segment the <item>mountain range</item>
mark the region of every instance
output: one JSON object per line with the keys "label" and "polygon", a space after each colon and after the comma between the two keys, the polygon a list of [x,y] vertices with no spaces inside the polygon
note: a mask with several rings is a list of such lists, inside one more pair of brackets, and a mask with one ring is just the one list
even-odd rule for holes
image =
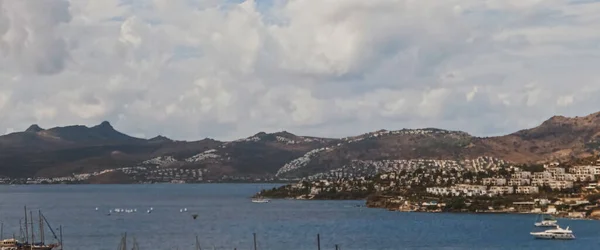
{"label": "mountain range", "polygon": [[135,138],[115,130],[109,122],[103,122],[97,126],[89,127],[79,125],[46,129],[33,124],[24,131],[0,136],[0,176],[13,178],[69,176],[75,174],[135,166],[150,162],[175,168],[194,169],[204,169],[208,179],[223,176],[276,177],[295,178],[304,177],[339,168],[355,160],[369,161],[426,159],[443,160],[453,160],[472,159],[483,156],[496,158],[515,163],[535,163],[586,157],[597,154],[600,150],[600,112],[586,116],[570,118],[562,116],[554,116],[536,127],[497,137],[476,137],[464,132],[429,128],[422,129],[382,130],[341,139],[298,136],[288,132],[267,133],[261,132],[247,138],[234,141],[220,141],[209,139],[194,141],[176,141],[163,136],[147,139]]}

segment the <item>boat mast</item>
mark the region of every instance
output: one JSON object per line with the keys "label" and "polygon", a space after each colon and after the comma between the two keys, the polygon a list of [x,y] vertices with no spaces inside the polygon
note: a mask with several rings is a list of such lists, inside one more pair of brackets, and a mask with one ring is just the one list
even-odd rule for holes
{"label": "boat mast", "polygon": [[201,250],[200,244],[198,238],[197,234],[196,236],[196,250]]}
{"label": "boat mast", "polygon": [[46,218],[42,213],[41,216],[45,222],[52,234],[53,234],[54,238],[54,239],[59,240],[58,237],[52,228],[50,224]]}
{"label": "boat mast", "polygon": [[44,244],[45,240],[44,230],[42,217],[41,210],[38,210],[39,223],[40,235],[42,245]]}
{"label": "boat mast", "polygon": [[28,214],[27,216],[27,211],[26,206],[24,206],[25,218],[24,224],[25,226],[25,235],[26,241],[25,241],[26,243],[29,242],[28,224],[27,220]]}
{"label": "boat mast", "polygon": [[31,241],[32,239],[31,245],[33,246],[35,243],[34,229],[34,225],[32,211],[30,211],[30,215],[31,231]]}
{"label": "boat mast", "polygon": [[0,240],[4,239],[3,234],[3,223],[0,223]]}
{"label": "boat mast", "polygon": [[25,242],[23,241],[25,241],[23,235],[23,230],[22,221],[23,220],[19,219],[20,233],[20,237],[21,241]]}
{"label": "boat mast", "polygon": [[63,235],[62,230],[62,226],[61,224],[59,228],[60,232],[59,231],[60,235],[60,246],[61,248],[59,249],[63,250]]}

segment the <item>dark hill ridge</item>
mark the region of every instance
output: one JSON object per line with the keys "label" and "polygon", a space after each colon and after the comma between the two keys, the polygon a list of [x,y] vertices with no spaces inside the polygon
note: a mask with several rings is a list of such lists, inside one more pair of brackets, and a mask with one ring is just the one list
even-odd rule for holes
{"label": "dark hill ridge", "polygon": [[36,133],[44,130],[37,125],[38,124],[34,124],[32,125],[24,131],[27,132]]}
{"label": "dark hill ridge", "polygon": [[523,130],[503,136],[482,138],[458,131],[448,131],[434,128],[420,129],[406,129],[394,131],[381,130],[348,138],[336,139],[300,136],[284,131],[273,133],[260,132],[250,137],[230,142],[223,142],[211,139],[196,141],[175,141],[163,136],[146,139],[132,137],[115,130],[108,121],[92,127],[72,126],[45,129],[33,124],[26,131],[0,136],[0,176],[22,177],[39,176],[67,176],[71,174],[131,166],[162,156],[169,157],[177,162],[169,166],[208,169],[217,179],[218,175],[243,176],[272,176],[279,172],[283,172],[292,177],[304,176],[337,168],[353,160],[437,159],[458,160],[489,156],[517,163],[540,162],[552,160],[568,160],[587,157],[598,153],[600,144],[600,112],[586,116],[571,118],[560,116],[553,117],[534,128]]}
{"label": "dark hill ridge", "polygon": [[76,143],[95,144],[120,143],[141,143],[147,140],[131,137],[115,130],[109,122],[104,121],[100,124],[92,127],[80,126],[81,125],[54,128],[38,132],[38,134],[48,136],[59,138],[63,140]]}

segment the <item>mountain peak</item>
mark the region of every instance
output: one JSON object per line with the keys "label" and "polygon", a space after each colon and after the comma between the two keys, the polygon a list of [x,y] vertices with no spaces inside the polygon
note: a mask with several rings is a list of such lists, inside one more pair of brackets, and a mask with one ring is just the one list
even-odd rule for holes
{"label": "mountain peak", "polygon": [[259,138],[267,135],[267,133],[262,131],[260,132],[259,132],[252,137],[259,137]]}
{"label": "mountain peak", "polygon": [[274,133],[274,135],[279,136],[285,137],[288,138],[293,138],[297,136],[295,135],[294,134],[284,130],[285,131],[282,131]]}
{"label": "mountain peak", "polygon": [[113,126],[107,121],[104,121],[100,123],[100,124],[93,127],[91,128],[94,128],[102,130],[114,130]]}
{"label": "mountain peak", "polygon": [[25,130],[25,132],[31,132],[35,133],[45,130],[43,129],[36,124],[34,124],[32,125]]}
{"label": "mountain peak", "polygon": [[112,129],[112,125],[107,121],[105,121],[101,122],[98,126],[103,127],[111,127]]}
{"label": "mountain peak", "polygon": [[159,135],[153,138],[149,139],[149,141],[154,142],[170,142],[174,141],[169,138],[161,135]]}

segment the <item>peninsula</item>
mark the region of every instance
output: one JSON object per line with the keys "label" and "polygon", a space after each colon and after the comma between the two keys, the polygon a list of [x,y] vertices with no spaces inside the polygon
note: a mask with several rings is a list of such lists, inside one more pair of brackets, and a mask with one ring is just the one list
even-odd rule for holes
{"label": "peninsula", "polygon": [[275,198],[312,199],[365,199],[367,207],[401,211],[442,212],[518,213],[548,213],[566,217],[584,218],[599,217],[600,187],[597,179],[600,175],[600,160],[597,156],[571,162],[554,162],[542,165],[515,165],[483,158],[470,161],[457,162],[439,161],[418,161],[411,164],[399,165],[397,171],[383,173],[368,177],[333,177],[321,179],[307,180],[273,189],[262,191],[255,196]]}

